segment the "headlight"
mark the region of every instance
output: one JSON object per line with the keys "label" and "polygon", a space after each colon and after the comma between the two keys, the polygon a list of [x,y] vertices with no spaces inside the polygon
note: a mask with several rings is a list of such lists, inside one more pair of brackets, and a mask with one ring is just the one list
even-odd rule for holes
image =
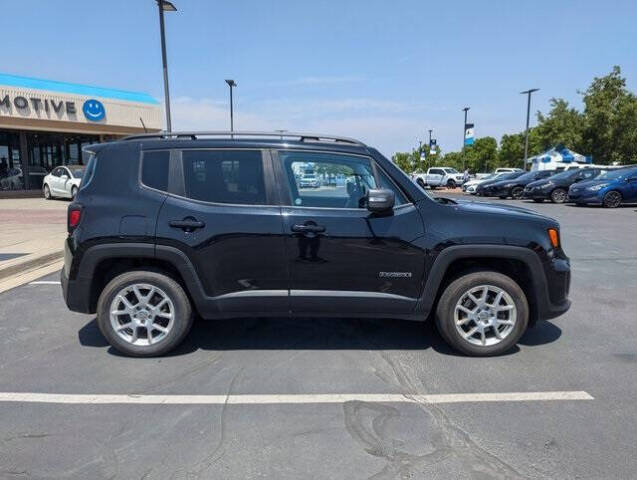
{"label": "headlight", "polygon": [[601,184],[595,185],[594,185],[587,188],[589,191],[598,191],[608,186],[610,184],[606,183]]}

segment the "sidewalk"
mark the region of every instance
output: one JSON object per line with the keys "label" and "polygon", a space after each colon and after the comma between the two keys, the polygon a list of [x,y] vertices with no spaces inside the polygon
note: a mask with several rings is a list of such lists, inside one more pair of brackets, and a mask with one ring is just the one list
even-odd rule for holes
{"label": "sidewalk", "polygon": [[66,236],[66,212],[69,202],[62,200],[46,200],[37,198],[0,199],[0,291],[4,291],[34,278],[61,269],[63,254],[63,243]]}

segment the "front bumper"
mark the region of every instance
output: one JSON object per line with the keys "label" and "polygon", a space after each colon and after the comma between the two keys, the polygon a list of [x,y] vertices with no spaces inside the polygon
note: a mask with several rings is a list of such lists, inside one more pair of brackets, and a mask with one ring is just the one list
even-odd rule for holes
{"label": "front bumper", "polygon": [[580,204],[592,204],[601,205],[602,203],[603,194],[600,195],[600,191],[594,192],[589,191],[584,189],[585,190],[569,190],[568,195],[568,201]]}
{"label": "front bumper", "polygon": [[538,188],[525,188],[523,192],[523,198],[528,199],[550,199],[550,190],[545,190]]}

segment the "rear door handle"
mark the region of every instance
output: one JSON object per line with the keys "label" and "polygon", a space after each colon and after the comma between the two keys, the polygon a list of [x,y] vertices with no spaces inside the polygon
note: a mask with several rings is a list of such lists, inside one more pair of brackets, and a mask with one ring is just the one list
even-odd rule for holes
{"label": "rear door handle", "polygon": [[169,221],[169,227],[180,228],[186,231],[192,231],[196,229],[205,227],[205,223],[201,221],[194,219],[185,219],[181,220],[173,220]]}
{"label": "rear door handle", "polygon": [[325,226],[315,225],[311,225],[303,224],[305,225],[296,224],[291,227],[291,231],[299,233],[322,233],[326,230]]}

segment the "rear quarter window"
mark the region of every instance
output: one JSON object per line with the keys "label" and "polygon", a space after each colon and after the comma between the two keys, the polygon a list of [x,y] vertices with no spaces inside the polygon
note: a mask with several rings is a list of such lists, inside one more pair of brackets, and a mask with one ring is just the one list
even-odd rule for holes
{"label": "rear quarter window", "polygon": [[141,180],[142,184],[151,188],[162,191],[168,191],[168,185],[170,151],[149,151],[143,153]]}

